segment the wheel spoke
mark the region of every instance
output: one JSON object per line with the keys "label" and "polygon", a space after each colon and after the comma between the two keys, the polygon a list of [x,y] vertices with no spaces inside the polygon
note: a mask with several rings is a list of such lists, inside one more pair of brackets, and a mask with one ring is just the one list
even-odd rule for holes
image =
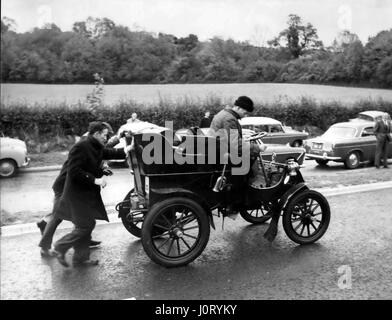
{"label": "wheel spoke", "polygon": [[300,234],[302,236],[305,226],[305,224],[303,224],[302,227]]}
{"label": "wheel spoke", "polygon": [[311,223],[311,224],[316,231],[318,229],[314,224],[312,220]]}
{"label": "wheel spoke", "polygon": [[313,214],[316,210],[317,209],[321,206],[320,205],[318,202],[317,204],[313,209],[312,211],[311,209],[311,213],[313,216]]}
{"label": "wheel spoke", "polygon": [[307,224],[307,228],[308,236],[310,236],[310,229],[309,224]]}
{"label": "wheel spoke", "polygon": [[180,238],[188,248],[188,249],[192,249],[191,248],[187,242],[182,238]]}
{"label": "wheel spoke", "polygon": [[197,237],[190,235],[186,233],[183,233],[183,235],[191,238],[197,240]]}
{"label": "wheel spoke", "polygon": [[158,224],[154,224],[154,227],[157,227],[163,229],[167,231],[171,229]]}
{"label": "wheel spoke", "polygon": [[310,199],[310,204],[309,202],[308,208],[311,209],[313,205],[314,199]]}
{"label": "wheel spoke", "polygon": [[166,239],[158,248],[157,246],[157,250],[158,250],[166,244],[170,239],[170,237],[169,237],[167,238]]}
{"label": "wheel spoke", "polygon": [[168,224],[169,228],[170,226],[171,228],[172,224],[164,214],[162,215],[164,219],[165,219]]}
{"label": "wheel spoke", "polygon": [[181,221],[180,219],[179,223],[181,223],[183,227],[184,225],[188,224],[196,219],[196,216],[192,214],[191,216],[188,216],[184,218],[185,219]]}
{"label": "wheel spoke", "polygon": [[178,254],[179,255],[181,255],[180,247],[179,240],[180,239],[176,239]]}
{"label": "wheel spoke", "polygon": [[169,235],[169,232],[168,231],[164,232],[164,233],[153,236],[152,239],[161,238],[167,235]]}
{"label": "wheel spoke", "polygon": [[295,227],[294,231],[297,231],[300,226],[304,224],[301,222]]}
{"label": "wheel spoke", "polygon": [[181,229],[184,231],[195,229],[200,227],[197,225],[195,226],[190,227],[186,228]]}
{"label": "wheel spoke", "polygon": [[167,256],[171,255],[170,254],[170,252],[174,242],[174,238],[171,238],[171,243],[170,244],[167,252]]}

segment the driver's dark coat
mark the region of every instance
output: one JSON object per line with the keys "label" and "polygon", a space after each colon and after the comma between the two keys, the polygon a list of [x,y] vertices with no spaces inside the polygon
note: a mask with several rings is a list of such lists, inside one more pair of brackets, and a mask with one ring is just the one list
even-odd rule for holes
{"label": "driver's dark coat", "polygon": [[121,159],[125,158],[125,152],[121,149],[104,148],[93,136],[88,136],[87,139],[82,140],[75,144],[69,152],[66,176],[64,190],[56,211],[57,214],[60,219],[68,220],[79,226],[89,226],[96,219],[108,221],[107,213],[102,200],[100,192],[100,187],[94,183],[95,178],[100,178],[104,175],[101,166],[102,159]]}
{"label": "driver's dark coat", "polygon": [[246,147],[250,148],[250,155],[252,159],[256,158],[260,151],[259,147],[253,143],[251,144],[247,143],[243,144],[242,128],[239,122],[240,117],[237,113],[230,108],[226,107],[214,116],[210,126],[209,134],[214,135],[218,133],[226,133],[225,141],[227,138],[230,148],[234,148],[238,155],[242,155],[242,147]]}

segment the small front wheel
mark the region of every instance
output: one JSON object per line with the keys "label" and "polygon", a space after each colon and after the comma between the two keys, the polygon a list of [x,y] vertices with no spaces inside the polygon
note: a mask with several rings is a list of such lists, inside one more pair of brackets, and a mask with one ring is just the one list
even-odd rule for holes
{"label": "small front wheel", "polygon": [[261,204],[260,208],[248,210],[241,210],[240,213],[243,219],[250,223],[255,224],[260,224],[264,223],[270,219],[271,217],[271,205],[272,204],[269,203],[265,204]]}
{"label": "small front wheel", "polygon": [[140,211],[131,210],[130,196],[134,191],[134,189],[130,189],[132,190],[127,194],[122,202],[118,205],[119,209],[118,209],[120,217],[125,228],[129,232],[136,237],[141,238],[141,230],[144,219],[144,214]]}
{"label": "small front wheel", "polygon": [[327,229],[330,221],[330,209],[327,199],[320,193],[313,190],[306,190],[293,197],[287,206],[283,214],[283,227],[288,237],[293,241],[299,244],[307,244],[314,243],[323,236]]}
{"label": "small front wheel", "polygon": [[177,267],[189,264],[200,255],[208,243],[210,232],[209,220],[206,211],[196,202],[188,198],[180,197],[176,197],[156,203],[146,215],[142,228],[142,242],[144,249],[149,257],[156,263],[166,267]]}

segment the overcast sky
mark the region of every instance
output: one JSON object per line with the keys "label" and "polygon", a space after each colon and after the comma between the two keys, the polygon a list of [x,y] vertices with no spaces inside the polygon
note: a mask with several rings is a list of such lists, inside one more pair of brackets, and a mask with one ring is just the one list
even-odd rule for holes
{"label": "overcast sky", "polygon": [[319,37],[326,45],[330,45],[340,30],[347,29],[358,35],[362,42],[366,43],[369,36],[375,36],[379,31],[392,29],[392,0],[230,0],[65,0],[1,0],[1,15],[15,20],[17,24],[17,32],[25,32],[49,22],[55,23],[64,31],[71,30],[73,22],[84,21],[88,16],[109,18],[117,24],[128,26],[132,30],[144,30],[150,32],[161,32],[171,34],[180,37],[186,36],[191,33],[196,34],[201,42],[216,36],[226,39],[231,38],[237,41],[249,41],[257,45],[262,45],[275,36],[286,27],[287,17],[292,13],[299,15],[306,22],[310,22],[317,28]]}

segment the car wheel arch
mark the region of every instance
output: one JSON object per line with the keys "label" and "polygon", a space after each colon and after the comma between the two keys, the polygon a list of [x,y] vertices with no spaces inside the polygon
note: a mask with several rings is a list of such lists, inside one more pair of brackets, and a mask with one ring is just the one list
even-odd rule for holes
{"label": "car wheel arch", "polygon": [[0,164],[4,162],[11,162],[14,166],[15,168],[11,175],[5,175],[1,174],[2,177],[10,177],[14,176],[17,172],[19,167],[17,161],[15,159],[11,158],[3,158],[0,160]]}

